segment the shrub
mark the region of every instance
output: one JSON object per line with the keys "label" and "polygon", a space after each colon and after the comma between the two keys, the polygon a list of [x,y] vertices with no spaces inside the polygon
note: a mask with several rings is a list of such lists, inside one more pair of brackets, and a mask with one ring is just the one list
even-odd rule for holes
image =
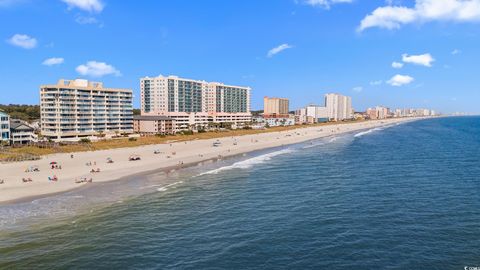
{"label": "shrub", "polygon": [[189,130],[185,130],[181,132],[183,135],[193,135],[193,131]]}
{"label": "shrub", "polygon": [[137,141],[137,138],[132,137],[128,139],[129,141],[134,142],[132,141]]}
{"label": "shrub", "polygon": [[91,143],[91,140],[88,138],[83,138],[78,141],[81,143],[86,143],[84,144],[88,143]]}

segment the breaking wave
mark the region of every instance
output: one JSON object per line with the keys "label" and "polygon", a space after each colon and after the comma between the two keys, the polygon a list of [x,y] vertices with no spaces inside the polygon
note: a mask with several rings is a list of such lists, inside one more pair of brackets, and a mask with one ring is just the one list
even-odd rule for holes
{"label": "breaking wave", "polygon": [[354,135],[355,138],[361,137],[365,135],[369,134],[376,131],[380,131],[384,129],[382,128],[374,128],[372,129],[368,129],[370,130],[360,132]]}
{"label": "breaking wave", "polygon": [[284,149],[278,151],[262,155],[255,157],[242,161],[234,163],[234,164],[209,171],[197,175],[197,177],[199,176],[211,174],[217,174],[224,171],[235,169],[246,169],[250,168],[254,165],[260,164],[265,162],[276,156],[293,152],[293,150],[289,149]]}

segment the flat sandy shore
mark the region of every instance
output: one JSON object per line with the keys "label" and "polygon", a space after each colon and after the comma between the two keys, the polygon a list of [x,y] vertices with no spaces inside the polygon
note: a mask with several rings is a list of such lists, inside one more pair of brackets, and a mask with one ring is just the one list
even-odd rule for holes
{"label": "flat sandy shore", "polygon": [[[89,184],[90,183],[75,183],[76,179],[86,178],[98,182],[111,181],[132,175],[164,168],[179,167],[212,159],[236,155],[257,150],[298,143],[318,138],[324,137],[416,120],[405,118],[332,125],[299,128],[294,130],[285,131],[206,140],[196,140],[167,144],[151,145],[132,148],[124,148],[99,151],[72,153],[75,157],[71,158],[71,154],[57,154],[43,157],[42,160],[0,164],[0,178],[6,182],[0,185],[0,203],[4,203],[30,197],[43,196],[63,192]],[[32,166],[38,166],[40,172],[24,172]],[[137,155],[142,159],[138,161],[129,161],[129,156]],[[50,163],[55,161],[62,169],[52,169]],[[32,182],[24,183],[21,178],[32,178]],[[48,181],[54,175],[58,177],[58,181]],[[90,173],[92,169],[100,169],[100,173]],[[215,141],[221,142],[219,146],[212,146]],[[107,163],[108,158],[112,159],[114,163]],[[154,150],[160,150],[160,154],[154,154]]]}

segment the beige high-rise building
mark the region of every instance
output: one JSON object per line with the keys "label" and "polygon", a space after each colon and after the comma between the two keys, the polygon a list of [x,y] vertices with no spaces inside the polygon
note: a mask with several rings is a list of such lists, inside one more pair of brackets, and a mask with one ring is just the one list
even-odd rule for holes
{"label": "beige high-rise building", "polygon": [[333,121],[340,121],[353,118],[353,113],[351,97],[331,93],[325,95],[325,106],[327,107],[329,119]]}
{"label": "beige high-rise building", "polygon": [[93,136],[101,134],[129,133],[133,133],[133,117],[132,90],[128,89],[108,88],[104,88],[102,83],[78,79],[74,80],[66,80],[60,79],[57,84],[51,85],[44,85],[40,87],[41,127],[41,133],[48,138],[57,141],[75,141],[80,139],[78,138]]}
{"label": "beige high-rise building", "polygon": [[264,118],[285,118],[289,116],[289,100],[286,98],[274,98],[264,97]]}
{"label": "beige high-rise building", "polygon": [[377,106],[374,108],[368,108],[366,112],[370,119],[374,120],[377,119],[386,119],[389,115],[390,110],[386,107],[382,106]]}
{"label": "beige high-rise building", "polygon": [[227,85],[220,83],[180,78],[176,76],[161,76],[157,77],[145,77],[140,79],[141,99],[141,115],[158,115],[172,117],[175,121],[176,130],[193,129],[206,126],[210,123],[231,123],[238,124],[247,122],[251,122],[250,101],[250,88],[246,87]]}

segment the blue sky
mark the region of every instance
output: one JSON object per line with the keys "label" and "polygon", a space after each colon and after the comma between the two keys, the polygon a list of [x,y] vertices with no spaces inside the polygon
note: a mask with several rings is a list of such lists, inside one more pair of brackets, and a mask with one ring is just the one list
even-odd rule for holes
{"label": "blue sky", "polygon": [[[0,87],[0,103],[39,103],[39,85],[55,83],[60,78],[72,79],[81,78],[104,82],[106,87],[132,88],[139,98],[139,78],[144,76],[171,75],[252,87],[252,109],[261,109],[263,96],[278,96],[291,98],[291,110],[311,103],[322,104],[324,93],[335,92],[351,95],[355,109],[362,110],[370,106],[381,105],[392,107],[425,107],[444,112],[462,111],[480,114],[480,93],[478,85],[480,54],[480,0],[292,0],[145,0],[141,1],[87,0],[0,0],[0,72],[2,80]],[[138,97],[134,105],[139,108]]]}

